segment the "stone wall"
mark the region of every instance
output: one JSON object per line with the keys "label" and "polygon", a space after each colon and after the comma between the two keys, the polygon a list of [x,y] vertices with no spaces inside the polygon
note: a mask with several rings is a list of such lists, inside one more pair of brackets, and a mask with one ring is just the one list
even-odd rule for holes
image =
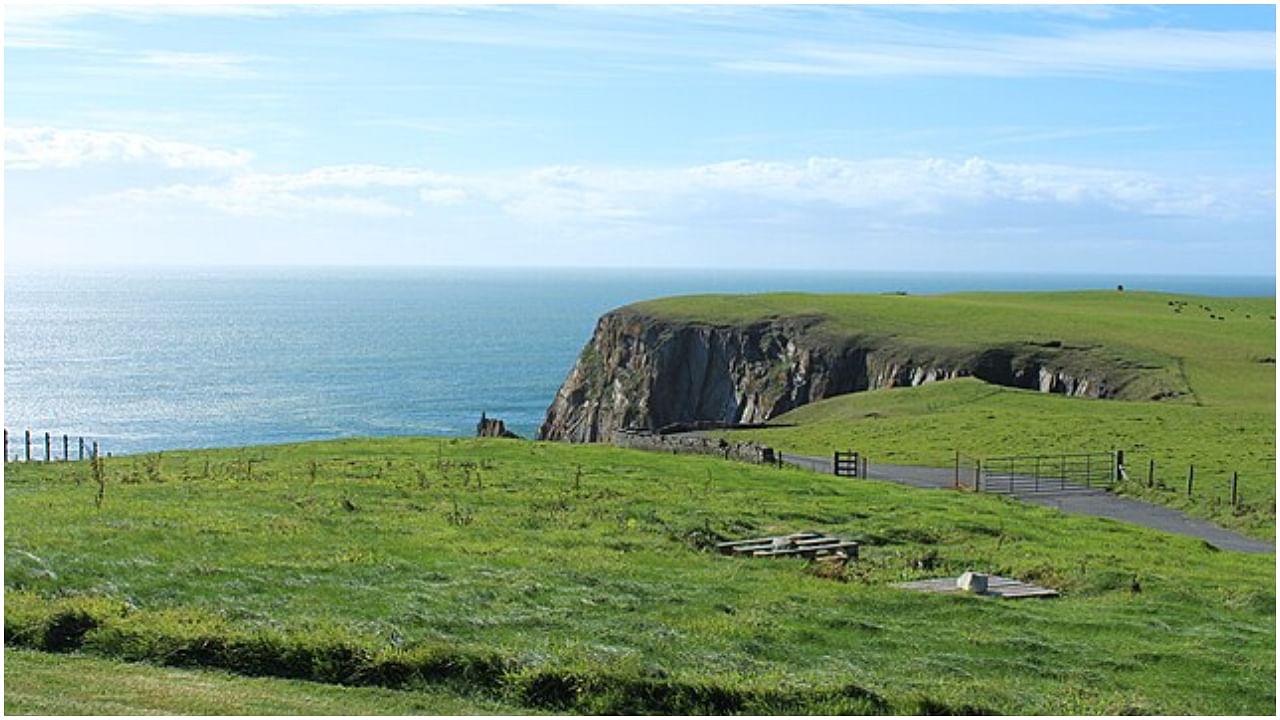
{"label": "stone wall", "polygon": [[714,456],[756,464],[773,464],[777,462],[777,456],[772,448],[752,442],[730,442],[722,439],[687,435],[662,435],[639,431],[618,431],[613,434],[612,439],[614,445],[619,447],[677,454],[693,454]]}

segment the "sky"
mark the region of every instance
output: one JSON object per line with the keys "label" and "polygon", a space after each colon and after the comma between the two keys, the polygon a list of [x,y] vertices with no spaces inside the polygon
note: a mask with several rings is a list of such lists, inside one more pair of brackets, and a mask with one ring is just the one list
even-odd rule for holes
{"label": "sky", "polygon": [[1272,274],[1276,263],[1275,6],[510,6],[341,8],[258,6],[6,7],[4,34],[5,262],[10,267],[65,265],[388,265],[692,267],[960,271]]}

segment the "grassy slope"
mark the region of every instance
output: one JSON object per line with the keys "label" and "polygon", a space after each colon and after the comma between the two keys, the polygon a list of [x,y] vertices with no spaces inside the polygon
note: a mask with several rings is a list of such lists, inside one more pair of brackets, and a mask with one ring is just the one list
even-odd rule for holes
{"label": "grassy slope", "polygon": [[[777,429],[725,432],[725,437],[754,440],[795,453],[825,456],[835,448],[859,449],[875,462],[951,467],[957,449],[969,458],[1007,454],[1030,454],[1124,449],[1131,482],[1120,487],[1121,492],[1172,505],[1259,537],[1275,537],[1275,411],[1161,402],[1126,402],[1070,398],[992,386],[970,378],[909,388],[899,388],[844,395],[808,405],[774,419]],[[1233,471],[1240,473],[1239,492],[1246,505],[1233,509],[1229,502],[1229,479]],[[1196,479],[1190,499],[1184,494],[1187,466],[1196,466]],[[1155,480],[1166,488],[1145,488],[1149,460],[1156,460]]]}
{"label": "grassy slope", "polygon": [[[104,507],[94,507],[95,488],[84,465],[8,466],[5,486],[6,638],[20,638],[22,620],[59,595],[106,597],[134,609],[88,633],[84,650],[112,657],[146,655],[156,635],[269,631],[304,638],[341,636],[371,648],[412,648],[421,644],[497,653],[526,671],[558,668],[575,678],[624,678],[701,683],[731,693],[767,689],[806,696],[815,689],[856,686],[884,698],[890,711],[974,708],[1005,712],[1108,712],[1271,713],[1275,706],[1275,558],[1213,551],[1196,541],[982,496],[843,481],[810,473],[614,449],[503,441],[355,440],[110,460]],[[827,530],[864,540],[864,556],[841,582],[815,576],[803,561],[754,561],[722,557],[697,549],[704,533],[740,536],[808,528]],[[1065,591],[1057,601],[1005,602],[907,593],[888,586],[894,581],[959,572],[971,567],[1040,580]],[[547,701],[545,682],[539,692],[502,696],[527,706],[610,711],[626,705],[595,704],[590,690],[560,705]],[[854,705],[817,701],[805,710],[875,709],[856,692]]]}
{"label": "grassy slope", "polygon": [[354,688],[292,680],[240,677],[223,672],[185,670],[117,662],[84,656],[51,654],[9,648],[4,654],[5,715],[435,715],[476,713],[493,714],[521,714],[527,710],[442,690],[409,692],[372,688]]}
{"label": "grassy slope", "polygon": [[[822,315],[830,333],[893,336],[892,340],[960,347],[1022,341],[1059,340],[1068,345],[1099,344],[1114,352],[1184,374],[1193,395],[1159,402],[1124,402],[1071,399],[986,387],[973,381],[831,399],[774,419],[801,427],[739,434],[791,451],[822,454],[852,446],[881,461],[949,465],[956,450],[978,456],[1047,452],[1125,449],[1144,479],[1147,460],[1155,458],[1161,481],[1184,489],[1187,464],[1196,464],[1202,490],[1189,500],[1175,492],[1126,489],[1263,537],[1275,536],[1275,364],[1258,361],[1275,356],[1275,298],[1217,298],[1133,292],[1049,293],[972,293],[930,296],[777,294],[771,295],[678,297],[640,304],[644,310],[662,315],[718,323],[739,323],[777,315]],[[1239,516],[1223,503],[1231,471],[1241,472],[1241,489],[1252,510]]]}

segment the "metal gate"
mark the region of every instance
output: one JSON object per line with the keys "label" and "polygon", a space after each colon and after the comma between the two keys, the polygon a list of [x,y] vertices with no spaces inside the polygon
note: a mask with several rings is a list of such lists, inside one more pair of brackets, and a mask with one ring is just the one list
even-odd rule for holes
{"label": "metal gate", "polygon": [[1118,479],[1123,456],[1118,452],[993,457],[982,460],[977,476],[977,491],[1005,494],[1027,494],[1031,493],[1084,491],[1111,488]]}
{"label": "metal gate", "polygon": [[858,452],[854,451],[835,451],[833,458],[833,472],[836,476],[849,477],[859,477],[863,474],[860,471],[860,456]]}

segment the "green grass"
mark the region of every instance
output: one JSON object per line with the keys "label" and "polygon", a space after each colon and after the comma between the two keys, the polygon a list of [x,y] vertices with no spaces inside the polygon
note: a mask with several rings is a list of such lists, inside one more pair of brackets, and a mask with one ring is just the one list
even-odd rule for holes
{"label": "green grass", "polygon": [[[786,316],[822,317],[820,328],[834,338],[860,337],[894,352],[927,356],[1018,344],[1033,348],[1052,343],[1089,349],[1071,361],[1114,372],[1142,374],[1117,400],[1098,401],[1041,395],[966,380],[916,388],[852,394],[809,405],[772,420],[797,427],[727,434],[799,453],[826,455],[837,449],[857,449],[882,462],[951,466],[956,451],[978,457],[1124,449],[1136,480],[1122,491],[1176,507],[1259,537],[1275,537],[1275,298],[1216,298],[1156,293],[1154,292],[967,293],[931,296],[794,294],[685,296],[637,304],[641,312],[692,322],[733,325]],[[1245,508],[1230,506],[1229,477],[1238,471]],[[1154,458],[1163,490],[1145,488],[1147,463]],[[1178,388],[1182,396],[1158,401],[1149,400],[1153,387]],[[1190,498],[1184,493],[1188,465],[1196,466],[1197,483]]]}
{"label": "green grass", "polygon": [[[966,455],[966,467],[972,467],[972,458],[1008,455],[1124,450],[1131,482],[1121,485],[1118,491],[1176,507],[1258,537],[1275,537],[1275,408],[1237,408],[1162,402],[1126,402],[1073,398],[994,386],[972,379],[961,379],[918,386],[849,394],[810,404],[774,419],[775,428],[722,433],[732,439],[751,439],[793,453],[826,456],[834,449],[857,449],[875,462],[952,467],[956,450]],[[1239,473],[1240,508],[1230,506],[1229,484],[1232,471]],[[1197,468],[1192,497],[1185,495],[1185,481],[1189,464]],[[1146,487],[1150,459],[1156,462],[1155,481],[1166,489]]]}
{"label": "green grass", "polygon": [[160,667],[143,663],[125,663],[78,655],[60,655],[10,648],[4,653],[5,715],[399,715],[522,714],[529,710],[435,687],[411,692],[371,688],[347,687],[294,680],[241,677],[220,671],[196,671]]}
{"label": "green grass", "polygon": [[[528,442],[394,439],[191,452],[108,460],[105,502],[95,508],[95,487],[84,464],[8,465],[5,486],[5,638],[10,647],[76,650],[89,656],[412,690],[439,686],[522,708],[566,712],[778,712],[1271,713],[1275,708],[1275,557],[1221,552],[1193,540],[981,495],[919,490],[701,458]],[[726,558],[705,550],[712,539],[816,528],[862,540],[864,558],[835,580],[802,562]],[[909,593],[890,586],[897,581],[957,573],[971,568],[1036,580],[1064,591],[1059,600],[1010,602]]]}
{"label": "green grass", "polygon": [[657,316],[722,325],[739,325],[774,317],[811,316],[822,318],[821,328],[834,337],[869,337],[896,348],[920,348],[962,351],[1018,343],[1051,343],[1090,348],[1089,358],[1092,362],[1146,366],[1149,373],[1188,384],[1193,393],[1178,401],[1249,410],[1275,409],[1275,363],[1259,362],[1275,356],[1275,298],[1219,298],[1140,292],[1088,292],[976,293],[929,295],[801,294],[797,293],[683,296],[640,303],[633,308]]}

